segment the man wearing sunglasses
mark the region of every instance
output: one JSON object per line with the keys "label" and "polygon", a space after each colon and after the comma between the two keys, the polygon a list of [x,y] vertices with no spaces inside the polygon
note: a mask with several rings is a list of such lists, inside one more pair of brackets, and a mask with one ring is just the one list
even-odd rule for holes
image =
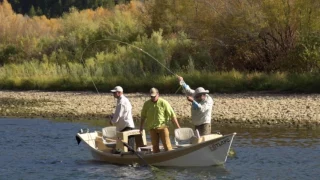
{"label": "man wearing sunglasses", "polygon": [[160,152],[159,145],[159,140],[161,139],[163,146],[166,151],[172,150],[171,142],[169,135],[168,125],[169,119],[175,124],[177,128],[181,128],[178,122],[175,114],[170,104],[164,99],[159,97],[159,91],[155,88],[151,88],[150,93],[150,100],[146,101],[143,106],[141,113],[140,133],[143,129],[145,123],[146,125],[146,129],[148,129],[150,133],[151,140],[153,149],[153,153],[157,153]]}
{"label": "man wearing sunglasses", "polygon": [[205,90],[203,87],[199,87],[195,90],[192,89],[184,82],[183,77],[179,76],[178,79],[185,92],[187,96],[187,100],[192,103],[191,104],[191,115],[192,121],[195,126],[195,129],[199,131],[200,136],[211,134],[211,116],[213,104],[213,100],[209,95],[209,90]]}

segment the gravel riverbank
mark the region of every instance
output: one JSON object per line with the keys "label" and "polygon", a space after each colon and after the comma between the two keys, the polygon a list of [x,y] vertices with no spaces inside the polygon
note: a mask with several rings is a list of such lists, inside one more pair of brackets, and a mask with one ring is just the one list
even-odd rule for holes
{"label": "gravel riverbank", "polygon": [[[265,126],[309,127],[320,127],[320,94],[292,94],[288,95],[278,94],[242,93],[240,94],[211,94],[215,102],[212,116],[214,124],[229,125],[239,125],[256,127]],[[111,93],[103,93],[99,94],[90,92],[51,92],[29,91],[0,91],[0,117],[34,117],[80,119],[100,119],[105,118],[112,113],[116,102]],[[168,100],[177,114],[179,121],[190,119],[190,105],[183,95],[161,95],[164,99]],[[136,120],[138,120],[141,109],[144,102],[149,99],[148,94],[134,93],[125,94],[131,102],[133,107],[133,114]]]}

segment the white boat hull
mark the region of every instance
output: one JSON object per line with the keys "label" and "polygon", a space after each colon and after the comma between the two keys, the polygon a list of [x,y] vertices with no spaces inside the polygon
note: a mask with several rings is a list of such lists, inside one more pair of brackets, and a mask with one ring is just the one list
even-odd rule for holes
{"label": "white boat hull", "polygon": [[182,167],[201,166],[205,166],[220,165],[225,163],[234,137],[236,133],[231,134],[219,137],[215,139],[210,140],[196,144],[193,144],[189,146],[180,148],[175,148],[170,151],[162,151],[158,153],[146,153],[138,152],[142,159],[135,154],[131,153],[119,154],[113,154],[108,150],[102,150],[97,147],[95,143],[95,139],[98,133],[91,133],[79,134],[76,135],[88,145],[92,155],[94,159],[99,161],[103,161],[114,164],[132,164],[136,163],[143,164],[146,162],[150,165],[159,166],[178,166]]}

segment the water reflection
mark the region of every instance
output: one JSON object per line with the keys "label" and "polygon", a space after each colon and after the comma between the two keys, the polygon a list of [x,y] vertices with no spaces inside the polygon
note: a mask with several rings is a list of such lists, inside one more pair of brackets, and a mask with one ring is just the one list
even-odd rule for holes
{"label": "water reflection", "polygon": [[[296,146],[308,148],[316,147],[319,143],[320,135],[320,128],[312,129],[313,130],[307,129],[301,129],[277,127],[251,128],[246,127],[224,126],[220,126],[212,125],[212,131],[218,131],[224,134],[229,134],[237,131],[237,135],[235,137],[235,142],[239,142],[238,145],[241,146],[261,146],[265,147],[280,146],[289,146],[294,147]],[[106,125],[106,120],[94,120],[86,121],[79,121],[81,122],[85,122],[92,126],[101,127],[101,128]],[[189,121],[185,121],[180,125],[183,127],[194,127]],[[173,126],[169,126],[170,134],[173,134],[174,129]]]}
{"label": "water reflection", "polygon": [[110,179],[157,179],[161,180],[166,179],[181,179],[185,180],[204,179],[215,179],[228,176],[230,174],[228,170],[223,166],[199,167],[159,167],[137,166],[138,167],[130,166],[125,166],[127,165],[122,166],[109,164],[97,161],[76,161],[82,167],[77,170],[84,172],[90,176],[94,174],[103,174],[104,177]]}
{"label": "water reflection", "polygon": [[264,128],[220,128],[224,131],[233,131],[237,132],[237,136],[235,138],[235,142],[240,146],[260,146],[264,147],[285,146],[309,148],[319,146],[320,142],[319,140],[320,136],[320,129],[309,130],[307,129],[296,129]]}
{"label": "water reflection", "polygon": [[154,172],[155,176],[156,177],[160,179],[182,179],[186,180],[191,179],[189,180],[198,179],[216,179],[220,177],[228,176],[229,174],[228,170],[223,166],[211,166],[209,167],[187,167],[189,168],[183,167],[160,167],[159,170]]}

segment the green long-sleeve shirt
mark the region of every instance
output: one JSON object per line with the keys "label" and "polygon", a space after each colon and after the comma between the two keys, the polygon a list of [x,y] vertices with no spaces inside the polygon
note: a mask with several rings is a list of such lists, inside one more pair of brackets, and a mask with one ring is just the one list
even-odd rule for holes
{"label": "green long-sleeve shirt", "polygon": [[170,104],[165,100],[161,98],[159,98],[157,102],[153,102],[150,100],[146,101],[143,106],[141,113],[141,118],[145,120],[146,128],[147,129],[151,129],[161,127],[167,124],[167,122],[176,116]]}

